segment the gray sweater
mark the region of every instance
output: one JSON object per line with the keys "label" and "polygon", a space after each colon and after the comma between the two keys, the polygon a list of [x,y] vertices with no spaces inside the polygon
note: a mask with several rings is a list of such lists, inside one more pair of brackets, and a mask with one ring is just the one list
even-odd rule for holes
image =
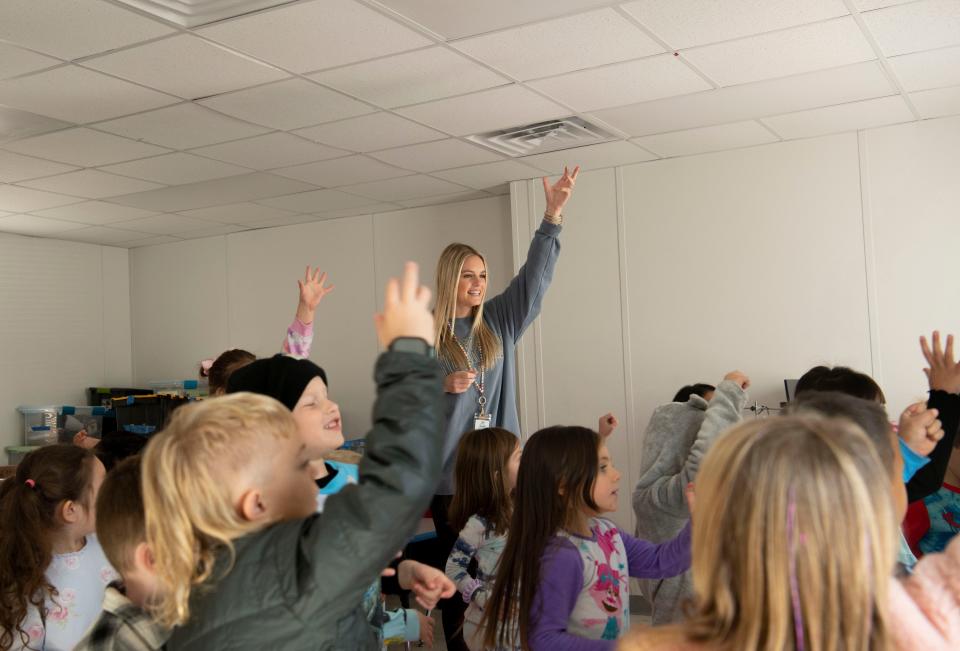
{"label": "gray sweater", "polygon": [[[523,333],[539,314],[544,295],[551,282],[560,250],[559,234],[563,227],[543,221],[535,233],[524,264],[505,290],[484,304],[483,318],[486,324],[500,337],[502,344],[502,357],[498,358],[494,367],[486,371],[484,379],[487,412],[492,416],[491,425],[503,428],[519,435],[519,421],[516,400],[516,344]],[[456,449],[463,434],[474,429],[474,417],[477,411],[479,394],[475,385],[465,392],[458,394],[446,394],[448,421],[443,455],[444,463],[441,481],[436,491],[437,495],[451,495],[453,491],[453,475]],[[462,342],[469,336],[473,317],[455,319],[454,332]],[[461,369],[451,368],[441,360],[441,365],[445,374]]]}
{"label": "gray sweater", "polygon": [[[676,537],[690,518],[685,496],[686,485],[695,479],[701,461],[718,435],[739,421],[747,395],[736,382],[726,380],[721,382],[709,403],[695,394],[685,403],[671,403],[658,407],[653,413],[642,443],[639,481],[633,493],[633,506],[637,519],[637,537],[655,543],[661,543]],[[641,589],[653,606],[652,624],[659,625],[683,619],[683,605],[692,594],[692,583],[689,571],[677,577],[659,580],[640,580]]]}

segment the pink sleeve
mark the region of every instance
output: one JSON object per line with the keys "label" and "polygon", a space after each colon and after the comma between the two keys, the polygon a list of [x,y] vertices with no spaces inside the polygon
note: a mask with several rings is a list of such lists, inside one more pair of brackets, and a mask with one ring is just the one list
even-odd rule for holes
{"label": "pink sleeve", "polygon": [[927,555],[918,562],[912,575],[891,585],[890,604],[891,625],[895,639],[901,649],[922,649],[926,651],[953,650],[960,649],[960,536],[954,538],[943,553]]}
{"label": "pink sleeve", "polygon": [[313,324],[303,324],[299,319],[295,318],[287,330],[287,334],[282,347],[282,353],[297,357],[305,358],[309,357],[313,338]]}

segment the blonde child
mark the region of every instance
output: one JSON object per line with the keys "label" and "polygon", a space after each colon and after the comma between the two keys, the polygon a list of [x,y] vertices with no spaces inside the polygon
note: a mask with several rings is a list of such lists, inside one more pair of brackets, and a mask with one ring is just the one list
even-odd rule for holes
{"label": "blonde child", "polygon": [[141,458],[137,456],[124,460],[108,473],[97,501],[97,535],[110,562],[120,573],[122,580],[113,582],[106,588],[101,614],[73,651],[160,651],[169,636],[169,630],[159,625],[150,614],[150,605],[157,600],[158,588],[152,553],[147,545],[141,484]]}
{"label": "blonde child", "polygon": [[[521,448],[516,435],[500,427],[471,431],[464,435],[458,446],[454,479],[454,494],[449,513],[451,527],[461,532],[446,562],[446,575],[455,582],[462,599],[468,606],[464,617],[463,638],[470,651],[483,649],[483,632],[479,627],[487,598],[492,588],[497,565],[506,544],[506,535],[512,513],[512,492],[515,486],[521,457]],[[468,568],[474,559],[477,563],[477,575],[474,579],[468,573]]]}
{"label": "blonde child", "polygon": [[0,484],[0,650],[24,650],[71,651],[98,613],[106,586],[116,575],[94,535],[96,516],[95,503],[105,472],[103,464],[88,450],[72,445],[54,445],[30,452],[17,467],[16,475]]}
{"label": "blonde child", "polygon": [[[679,575],[690,565],[690,528],[686,526],[677,538],[659,545],[636,539],[600,516],[617,510],[620,474],[613,466],[602,436],[587,428],[556,426],[539,431],[528,440],[520,463],[509,535],[482,623],[487,647],[520,645],[533,651],[549,650],[612,649],[629,626],[629,577],[655,578]],[[515,616],[520,640],[509,629]]]}
{"label": "blonde child", "polygon": [[160,595],[154,610],[161,625],[176,626],[167,649],[377,649],[377,644],[360,603],[365,591],[412,533],[439,477],[442,442],[442,379],[429,345],[433,324],[429,308],[429,290],[418,285],[416,265],[407,264],[402,286],[395,280],[388,283],[384,312],[375,319],[381,344],[389,350],[380,357],[376,370],[378,394],[366,455],[360,465],[360,483],[328,498],[322,514],[316,514],[316,488],[309,461],[318,456],[315,447],[303,438],[290,411],[272,398],[242,392],[178,409],[167,429],[152,440],[144,457],[143,480],[147,535],[158,573]]}

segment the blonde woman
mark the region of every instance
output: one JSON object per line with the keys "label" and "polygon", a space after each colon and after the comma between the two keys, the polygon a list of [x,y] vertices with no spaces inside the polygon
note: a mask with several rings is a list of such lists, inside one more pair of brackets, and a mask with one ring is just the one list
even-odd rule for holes
{"label": "blonde woman", "polygon": [[[530,246],[526,262],[504,292],[488,300],[486,295],[488,271],[483,254],[467,244],[455,243],[446,247],[439,259],[436,272],[435,343],[438,359],[445,375],[444,387],[449,417],[443,453],[443,474],[431,507],[438,538],[433,564],[442,569],[459,533],[448,525],[447,511],[452,497],[455,453],[462,434],[477,429],[497,427],[513,432],[520,432],[516,401],[516,375],[514,349],[519,338],[539,314],[544,294],[550,284],[560,249],[559,238],[563,210],[572,193],[579,171],[578,165],[571,171],[565,167],[562,177],[553,185],[543,177],[546,211]],[[451,651],[464,648],[453,632],[458,628],[464,607],[444,604],[444,626]]]}

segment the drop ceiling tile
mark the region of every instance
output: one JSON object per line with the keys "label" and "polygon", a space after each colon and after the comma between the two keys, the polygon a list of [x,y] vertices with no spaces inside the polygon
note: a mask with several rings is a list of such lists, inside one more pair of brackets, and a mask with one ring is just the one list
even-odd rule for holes
{"label": "drop ceiling tile", "polygon": [[275,68],[234,53],[189,34],[183,34],[84,61],[85,66],[145,85],[187,99],[205,97],[282,79],[290,75]]}
{"label": "drop ceiling tile", "polygon": [[111,202],[158,212],[178,212],[231,204],[315,189],[313,185],[265,173],[253,173],[241,175],[111,198]]}
{"label": "drop ceiling tile", "polygon": [[633,142],[664,157],[672,157],[703,153],[776,142],[778,138],[756,121],[741,122],[655,135],[636,139]]}
{"label": "drop ceiling tile", "polygon": [[669,54],[572,73],[556,77],[530,82],[530,86],[579,111],[589,111],[607,107],[618,106],[707,90],[712,87],[681,61]]}
{"label": "drop ceiling tile", "polygon": [[178,152],[105,167],[101,169],[114,173],[169,185],[177,185],[204,181],[249,173],[249,169],[185,153]]}
{"label": "drop ceiling tile", "polygon": [[307,215],[298,213],[296,214],[289,214],[285,216],[266,219],[248,224],[251,229],[270,228],[281,227],[324,220],[324,218],[314,214]]}
{"label": "drop ceiling tile", "polygon": [[386,203],[379,203],[359,208],[345,209],[320,213],[314,216],[318,220],[325,220],[356,216],[361,215],[369,215],[380,214],[394,211],[401,208],[400,204]]}
{"label": "drop ceiling tile", "polygon": [[234,204],[181,212],[180,214],[189,217],[217,223],[246,225],[261,222],[265,220],[289,216],[295,213],[277,208],[253,203],[240,203]]}
{"label": "drop ceiling tile", "polygon": [[798,112],[785,115],[764,118],[762,121],[783,138],[790,139],[809,137],[844,131],[863,129],[910,121],[915,119],[902,98],[898,95],[888,97]]}
{"label": "drop ceiling tile", "polygon": [[398,203],[407,208],[411,208],[460,202],[486,198],[490,198],[491,195],[482,191],[467,191],[449,194],[399,201]]}
{"label": "drop ceiling tile", "polygon": [[75,128],[34,137],[5,144],[4,148],[12,151],[75,165],[87,167],[97,166],[166,153],[166,149],[89,129],[83,128]]}
{"label": "drop ceiling tile", "polygon": [[351,153],[346,151],[310,142],[303,138],[281,132],[268,134],[192,150],[192,152],[203,156],[260,170],[265,170],[340,157]]}
{"label": "drop ceiling tile", "polygon": [[96,124],[94,128],[126,137],[176,149],[194,148],[266,133],[268,129],[231,118],[192,103],[183,103],[177,105]]}
{"label": "drop ceiling tile", "polygon": [[106,245],[112,245],[117,246],[122,242],[126,242],[143,237],[143,233],[111,227],[93,226],[70,231],[57,236],[60,239]]}
{"label": "drop ceiling tile", "polygon": [[84,123],[107,119],[171,104],[177,101],[174,97],[73,65],[68,65],[27,76],[0,81],[0,97],[5,105],[74,123]]}
{"label": "drop ceiling tile", "polygon": [[421,172],[427,172],[501,160],[503,157],[489,150],[455,139],[437,141],[375,152],[370,155],[389,164]]}
{"label": "drop ceiling tile", "polygon": [[223,226],[223,224],[217,224],[177,214],[161,214],[119,223],[113,225],[117,228],[160,235],[172,235],[193,230],[206,229]]}
{"label": "drop ceiling tile", "polygon": [[863,18],[868,29],[877,41],[885,57],[960,44],[960,0],[928,0],[926,1],[907,4],[882,9],[863,14]]}
{"label": "drop ceiling tile", "polygon": [[171,33],[173,29],[157,21],[149,19],[101,0],[86,0],[80,2],[57,0],[4,0],[0,5],[0,39],[69,60],[110,50]]}
{"label": "drop ceiling tile", "polygon": [[83,202],[49,209],[33,211],[32,214],[44,217],[66,221],[76,222],[87,225],[104,225],[122,221],[128,221],[139,218],[153,215],[158,213],[100,201],[85,201]]}
{"label": "drop ceiling tile", "polygon": [[[349,194],[336,190],[318,190],[261,200],[257,203],[274,208],[302,213],[318,213],[345,209],[360,208],[374,204],[379,202],[367,198]],[[281,215],[276,217],[266,219],[280,219]]]}
{"label": "drop ceiling tile", "polygon": [[[605,64],[629,60],[664,52],[663,48],[629,20],[611,8],[590,12],[483,35],[455,42],[454,47],[496,68],[517,79],[525,80],[554,75]],[[575,52],[576,56],[558,56],[558,43],[562,43],[563,52]]]}
{"label": "drop ceiling tile", "polygon": [[430,41],[415,31],[371,9],[351,0],[319,0],[312,2],[301,2],[277,9],[231,20],[197,31],[201,35],[292,71],[302,73],[373,58],[429,45]]}
{"label": "drop ceiling tile", "polygon": [[374,108],[334,91],[300,79],[292,79],[268,85],[206,99],[199,103],[223,113],[255,123],[282,130],[288,130],[373,112]]}
{"label": "drop ceiling tile", "polygon": [[11,108],[0,105],[0,145],[7,142],[42,134],[74,126],[72,123],[66,122],[29,112]]}
{"label": "drop ceiling tile", "polygon": [[226,224],[202,229],[176,233],[175,236],[182,239],[196,239],[208,237],[227,235],[233,233],[250,230],[250,227],[230,224]]}
{"label": "drop ceiling tile", "polygon": [[925,52],[921,52],[888,58],[888,61],[906,91],[913,91],[950,86],[960,84],[960,47],[951,47]]}
{"label": "drop ceiling tile", "polygon": [[485,193],[486,192],[495,196],[501,196],[510,194],[510,185],[509,181],[504,183],[491,187],[485,189]]}
{"label": "drop ceiling tile", "polygon": [[160,188],[160,184],[130,178],[91,169],[86,169],[19,183],[23,186],[41,190],[61,193],[89,199],[96,199]]}
{"label": "drop ceiling tile", "polygon": [[658,157],[626,141],[619,140],[609,142],[524,157],[518,160],[550,174],[560,174],[565,166],[572,168],[578,164],[583,170],[599,169],[652,160]]}
{"label": "drop ceiling tile", "polygon": [[509,181],[534,178],[541,178],[542,171],[512,160],[477,165],[450,170],[436,172],[435,175],[461,185],[477,189],[486,189]]}
{"label": "drop ceiling tile", "polygon": [[394,107],[419,103],[503,85],[509,83],[508,79],[468,59],[460,54],[438,46],[347,66],[310,75],[311,79],[383,107]]}
{"label": "drop ceiling tile", "polygon": [[623,5],[624,9],[675,49],[680,49],[739,38],[844,16],[849,14],[842,0],[805,0],[799,3],[792,0],[725,0],[721,2],[704,2],[700,0],[640,0]]}
{"label": "drop ceiling tile", "polygon": [[356,155],[342,158],[277,169],[274,173],[326,188],[410,175],[411,172],[388,165],[380,161],[364,156]]}
{"label": "drop ceiling tile", "polygon": [[22,213],[79,202],[79,198],[11,185],[0,185],[0,210],[15,213]]}
{"label": "drop ceiling tile", "polygon": [[610,4],[608,0],[524,0],[520,2],[513,0],[487,0],[481,3],[463,2],[437,2],[433,0],[381,0],[380,3],[439,34],[451,38],[456,38],[488,32],[494,30],[574,13]]}
{"label": "drop ceiling tile", "polygon": [[765,116],[889,95],[895,92],[876,61],[780,79],[753,83],[611,109],[592,112],[597,118],[632,135],[640,136],[704,126],[734,122]]}
{"label": "drop ceiling tile", "polygon": [[680,53],[721,86],[741,84],[840,66],[875,59],[875,54],[851,16],[829,21],[692,49]]}
{"label": "drop ceiling tile", "polygon": [[75,167],[42,159],[16,154],[12,152],[0,150],[0,182],[12,183],[29,179],[64,173],[76,169]]}
{"label": "drop ceiling tile", "polygon": [[464,187],[439,179],[420,174],[412,176],[347,186],[341,188],[342,191],[381,201],[391,202],[410,199],[466,191]]}
{"label": "drop ceiling tile", "polygon": [[30,215],[21,214],[0,218],[0,232],[14,233],[39,236],[62,233],[84,227],[80,224],[59,221]]}
{"label": "drop ceiling tile", "polygon": [[116,242],[113,246],[128,248],[140,248],[146,246],[150,246],[177,242],[182,241],[180,238],[166,235],[155,236],[141,237],[130,241]]}
{"label": "drop ceiling tile", "polygon": [[440,100],[400,109],[398,112],[417,121],[454,135],[460,136],[531,123],[569,115],[569,110],[518,85],[509,85],[462,96]]}
{"label": "drop ceiling tile", "polygon": [[853,0],[853,4],[860,12],[864,12],[886,7],[913,2],[917,0]]}
{"label": "drop ceiling tile", "polygon": [[960,113],[960,85],[945,88],[923,91],[909,94],[909,97],[923,118],[941,117]]}
{"label": "drop ceiling tile", "polygon": [[445,134],[389,113],[381,112],[299,130],[296,134],[324,144],[356,152],[367,152],[445,138]]}
{"label": "drop ceiling tile", "polygon": [[52,67],[61,64],[60,60],[49,57],[4,43],[0,41],[0,80]]}

